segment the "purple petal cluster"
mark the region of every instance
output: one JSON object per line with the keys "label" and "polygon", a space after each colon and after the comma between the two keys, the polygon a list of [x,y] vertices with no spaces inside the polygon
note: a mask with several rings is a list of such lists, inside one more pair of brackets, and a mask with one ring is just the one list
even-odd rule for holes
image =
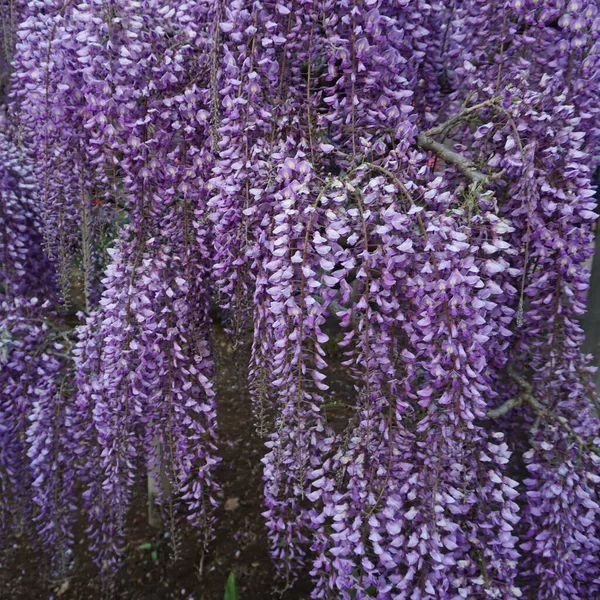
{"label": "purple petal cluster", "polygon": [[[589,358],[581,353],[595,210],[594,172],[599,168],[600,102],[593,83],[599,79],[600,11],[596,0],[429,0],[243,0],[202,2],[135,0],[81,3],[32,1],[11,28],[16,40],[9,111],[29,155],[0,135],[0,249],[2,394],[0,408],[2,533],[27,520],[63,562],[70,545],[74,480],[80,480],[93,555],[106,575],[119,566],[127,536],[127,517],[139,473],[160,473],[157,497],[177,552],[182,517],[193,523],[204,546],[212,539],[217,494],[216,409],[210,341],[212,308],[217,310],[236,345],[253,338],[247,381],[258,432],[266,439],[263,463],[265,518],[272,558],[286,587],[309,571],[314,599],[588,599],[600,595],[599,420]],[[55,283],[65,305],[79,284],[84,295],[80,325],[73,336],[53,304]],[[329,388],[338,378],[349,384],[342,399]],[[23,496],[23,515],[10,509]]]}
{"label": "purple petal cluster", "polygon": [[49,577],[64,576],[71,562],[75,508],[75,474],[70,453],[74,445],[74,411],[70,403],[72,366],[69,331],[52,303],[56,296],[51,262],[43,255],[39,191],[30,158],[15,144],[14,133],[3,118],[4,132],[0,136],[0,469],[0,552],[7,551],[19,536],[25,536],[38,548],[54,548],[49,560],[43,561],[44,574]]}

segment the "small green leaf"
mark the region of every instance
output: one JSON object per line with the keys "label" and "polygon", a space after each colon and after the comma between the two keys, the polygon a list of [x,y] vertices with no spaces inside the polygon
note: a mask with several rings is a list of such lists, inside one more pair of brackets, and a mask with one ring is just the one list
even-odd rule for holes
{"label": "small green leaf", "polygon": [[154,543],[152,542],[145,542],[147,543],[143,543],[138,546],[138,549],[143,550],[152,550],[154,546]]}
{"label": "small green leaf", "polygon": [[226,585],[224,596],[224,600],[239,600],[235,579],[234,573],[232,571],[229,575]]}
{"label": "small green leaf", "polygon": [[158,558],[158,552],[156,550],[152,550],[151,555],[152,560],[155,562],[157,562]]}

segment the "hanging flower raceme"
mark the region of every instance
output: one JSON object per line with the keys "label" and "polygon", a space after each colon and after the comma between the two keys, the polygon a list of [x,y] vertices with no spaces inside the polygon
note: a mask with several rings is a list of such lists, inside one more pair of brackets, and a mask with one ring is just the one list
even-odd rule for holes
{"label": "hanging flower raceme", "polygon": [[[594,474],[597,458],[592,449],[598,425],[592,409],[589,370],[580,350],[583,336],[578,320],[584,311],[588,277],[584,265],[591,252],[590,221],[595,218],[590,181],[594,168],[583,149],[597,147],[596,103],[579,82],[584,68],[593,69],[597,52],[596,6],[572,2],[534,7],[533,3],[521,2],[506,6],[503,31],[495,31],[506,39],[502,63],[470,69],[472,82],[485,80],[486,69],[496,73],[496,90],[503,88],[501,111],[509,118],[501,135],[491,121],[480,127],[474,146],[491,156],[489,165],[506,168],[509,190],[501,209],[510,216],[512,231],[505,241],[522,251],[512,259],[516,275],[511,285],[520,289],[514,340],[510,352],[516,355],[508,381],[497,388],[501,399],[523,406],[505,417],[505,424],[530,473],[527,488],[522,534],[526,589],[536,591],[538,598],[583,597],[593,593],[598,570],[593,557],[597,552],[597,487]],[[523,60],[522,49],[535,43],[537,50],[531,61]],[[530,83],[526,92],[520,90],[524,76]],[[548,64],[553,68],[552,78],[547,74]]]}
{"label": "hanging flower raceme", "polygon": [[0,433],[2,485],[1,498],[1,516],[2,538],[8,542],[16,535],[26,534],[37,548],[53,547],[50,563],[45,565],[45,575],[51,577],[65,576],[71,561],[70,554],[73,544],[73,527],[75,520],[75,470],[71,460],[71,453],[75,446],[73,435],[74,414],[69,402],[72,391],[69,386],[71,364],[68,357],[69,341],[66,333],[52,328],[51,324],[58,321],[48,302],[43,303],[34,297],[29,299],[21,298],[3,299],[0,311],[0,326],[2,333],[0,358],[2,390],[0,397]]}
{"label": "hanging flower raceme", "polygon": [[[323,509],[314,513],[319,535],[312,549],[320,551],[313,573],[320,578],[313,597],[328,597],[332,588],[367,598],[377,591],[383,599],[393,592],[431,597],[441,589],[450,596],[470,597],[481,592],[516,594],[516,537],[504,534],[517,522],[514,482],[503,474],[509,454],[505,443],[488,441],[488,434],[473,421],[485,417],[485,396],[491,382],[484,348],[496,328],[489,316],[496,306],[489,298],[501,290],[491,281],[485,286],[478,275],[502,271],[502,261],[492,264],[483,253],[479,259],[477,248],[498,221],[489,194],[476,199],[483,216],[472,214],[434,186],[424,194],[429,212],[415,204],[406,184],[395,178],[370,176],[365,187],[353,182],[358,205],[349,212],[357,222],[348,241],[356,246],[358,288],[364,291],[350,310],[339,313],[346,327],[355,322],[344,343],[357,339],[348,361],[359,385],[356,425],[351,423],[347,447],[338,451],[315,496],[324,501]],[[439,218],[434,208],[454,215]],[[502,551],[494,546],[497,535],[503,542]],[[494,584],[483,575],[495,570]],[[467,303],[476,289],[480,299]],[[478,474],[467,481],[464,473]],[[475,383],[483,376],[488,384]],[[428,564],[440,564],[430,572]],[[398,568],[407,564],[408,572]]]}
{"label": "hanging flower raceme", "polygon": [[51,547],[55,550],[45,566],[46,576],[64,576],[71,561],[69,556],[73,541],[75,471],[69,457],[74,448],[73,429],[73,409],[69,406],[71,366],[68,330],[52,305],[52,299],[56,297],[52,265],[43,253],[38,188],[29,157],[14,145],[12,133],[3,118],[6,131],[0,137],[0,377],[2,387],[0,398],[0,526],[1,536],[7,544],[17,535],[26,534],[37,548]]}
{"label": "hanging flower raceme", "polygon": [[[110,257],[101,304],[85,322],[77,352],[78,451],[90,458],[79,470],[87,488],[84,503],[92,518],[90,529],[96,559],[105,571],[112,571],[120,553],[126,514],[138,461],[143,455],[151,472],[155,467],[165,472],[170,490],[163,490],[166,504],[186,503],[187,515],[207,542],[211,535],[214,488],[210,475],[214,463],[214,413],[208,333],[205,252],[206,232],[194,221],[203,217],[200,169],[210,164],[210,148],[205,148],[206,132],[199,128],[202,104],[209,101],[206,92],[193,83],[181,94],[181,88],[198,72],[209,80],[209,65],[182,66],[194,53],[193,45],[206,46],[204,31],[209,22],[202,8],[184,4],[171,11],[158,2],[145,2],[143,19],[136,3],[112,2],[103,6],[62,4],[43,13],[35,12],[21,28],[17,62],[24,67],[17,73],[15,89],[23,122],[41,157],[47,248],[68,273],[71,247],[52,242],[52,236],[65,234],[67,228],[56,215],[74,215],[69,224],[80,230],[78,246],[85,278],[86,309],[90,310],[94,252]],[[117,249],[107,251],[105,237],[123,216],[132,223],[121,232]],[[59,123],[68,120],[72,136],[52,137],[48,132],[60,133]],[[53,182],[59,182],[57,202],[49,200]],[[164,316],[172,298],[178,308],[169,316]],[[178,35],[177,43],[164,35],[165,27]],[[162,234],[150,237],[156,224],[161,222]],[[147,285],[149,289],[141,300],[134,296]],[[72,44],[73,40],[86,46],[82,52]],[[128,86],[136,78],[138,90]]]}
{"label": "hanging flower raceme", "polygon": [[39,191],[31,158],[16,146],[5,116],[1,115],[0,126],[5,127],[6,133],[0,134],[0,282],[4,296],[12,298],[41,294],[51,296],[53,290],[52,269],[50,262],[44,255],[42,246],[41,227],[42,220],[39,209]]}
{"label": "hanging flower raceme", "polygon": [[270,371],[271,377],[270,385],[276,389],[274,430],[266,444],[269,451],[264,459],[266,518],[271,540],[271,554],[289,586],[304,563],[309,540],[308,536],[310,497],[310,480],[317,477],[313,471],[316,465],[321,464],[331,447],[333,432],[329,431],[320,412],[324,392],[329,387],[324,383],[327,364],[323,347],[329,338],[322,330],[328,305],[336,294],[331,290],[321,286],[319,271],[329,272],[334,268],[337,243],[330,245],[322,234],[337,206],[331,197],[332,182],[319,182],[309,165],[303,152],[299,150],[295,158],[280,156],[281,170],[289,169],[290,177],[283,177],[283,187],[274,196],[280,207],[274,219],[271,236],[265,243],[272,255],[265,265],[268,300],[264,327],[272,328],[273,352],[267,365],[271,368],[255,375],[263,376]]}
{"label": "hanging flower raceme", "polygon": [[36,160],[39,166],[44,240],[46,253],[53,258],[58,267],[60,291],[64,302],[69,301],[72,276],[71,264],[78,240],[79,218],[77,207],[80,197],[79,169],[72,167],[81,163],[81,137],[78,131],[81,121],[76,109],[82,98],[72,75],[79,63],[70,41],[76,33],[72,25],[69,3],[58,2],[49,4],[44,14],[32,10],[17,32],[14,78],[19,83],[11,92],[19,101],[19,118],[30,147],[35,150]]}
{"label": "hanging flower raceme", "polygon": [[[270,92],[279,85],[281,65],[276,60],[277,51],[286,43],[285,25],[286,21],[279,12],[270,13],[261,2],[239,2],[230,3],[224,10],[219,25],[221,45],[216,76],[219,86],[218,95],[213,98],[218,114],[218,123],[214,123],[215,132],[213,144],[218,151],[210,185],[213,194],[209,201],[210,218],[214,225],[214,259],[213,273],[217,288],[217,302],[231,321],[230,329],[238,340],[250,321],[250,302],[254,289],[253,275],[250,267],[256,255],[260,223],[271,207],[265,198],[270,179],[274,174],[272,165],[273,141]],[[205,110],[201,118],[211,118]]]}
{"label": "hanging flower raceme", "polygon": [[158,237],[149,238],[139,246],[123,240],[112,252],[112,261],[104,281],[106,287],[97,316],[87,322],[96,344],[82,340],[80,362],[90,374],[80,382],[80,403],[83,408],[90,405],[100,450],[98,467],[92,463],[89,467],[102,478],[102,487],[96,496],[94,477],[88,476],[90,487],[85,499],[93,519],[91,534],[97,559],[104,569],[111,571],[120,557],[126,523],[126,512],[130,502],[137,469],[144,463],[150,473],[156,470],[164,474],[168,487],[161,490],[161,501],[169,510],[168,517],[173,533],[178,530],[173,511],[178,503],[186,506],[187,520],[198,529],[204,544],[211,538],[217,484],[213,480],[212,472],[217,462],[214,452],[215,418],[214,395],[209,378],[213,373],[208,340],[208,314],[202,268],[196,262],[202,255],[193,232],[182,223],[183,207],[171,206],[164,218],[161,230],[168,242],[161,242]]}

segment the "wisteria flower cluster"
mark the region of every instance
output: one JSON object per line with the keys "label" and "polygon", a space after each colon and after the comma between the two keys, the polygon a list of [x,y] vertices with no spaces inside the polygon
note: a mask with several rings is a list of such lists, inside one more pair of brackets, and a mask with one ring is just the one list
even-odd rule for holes
{"label": "wisteria flower cluster", "polygon": [[[56,573],[68,570],[77,510],[85,512],[90,549],[104,576],[112,575],[121,564],[137,474],[158,473],[156,494],[177,555],[182,517],[195,527],[205,552],[212,537],[219,494],[216,413],[211,344],[212,317],[218,314],[235,344],[251,344],[248,383],[257,434],[264,437],[264,514],[273,560],[287,589],[301,573],[312,577],[312,598],[589,600],[600,596],[600,433],[591,362],[581,351],[596,203],[593,177],[600,164],[600,7],[597,0],[214,0],[199,2],[180,0],[34,0],[0,9],[13,57],[0,146],[0,381],[0,539],[27,525],[53,552],[49,565]],[[328,385],[340,376],[352,383],[354,393],[340,402]]]}
{"label": "wisteria flower cluster", "polygon": [[69,556],[73,543],[73,525],[75,514],[74,475],[68,452],[73,443],[75,415],[70,401],[73,391],[69,383],[72,375],[71,342],[68,329],[55,307],[56,297],[51,263],[43,253],[39,199],[31,157],[19,149],[14,140],[14,132],[2,116],[5,133],[0,136],[0,191],[2,201],[0,215],[2,238],[0,281],[2,296],[0,304],[0,462],[2,466],[0,484],[0,522],[3,551],[9,550],[15,535],[25,535],[36,545],[47,544],[55,550],[43,566],[48,577],[66,576],[70,562]]}

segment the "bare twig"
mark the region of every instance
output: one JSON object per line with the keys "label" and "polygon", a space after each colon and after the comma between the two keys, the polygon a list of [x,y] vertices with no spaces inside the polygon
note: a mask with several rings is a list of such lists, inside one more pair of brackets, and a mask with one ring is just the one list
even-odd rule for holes
{"label": "bare twig", "polygon": [[464,176],[476,183],[484,183],[490,180],[491,177],[477,170],[471,161],[453,150],[436,141],[428,133],[421,133],[417,135],[417,143],[422,149],[430,151],[446,162],[455,165]]}
{"label": "bare twig", "polygon": [[494,409],[487,411],[486,416],[491,419],[499,418],[506,415],[510,410],[523,404],[524,399],[523,395],[518,395],[506,401],[501,405]]}
{"label": "bare twig", "polygon": [[575,439],[581,448],[586,448],[599,455],[600,451],[595,445],[591,444],[579,435],[573,428],[566,417],[554,413],[548,408],[543,405],[533,394],[531,384],[515,374],[511,372],[510,377],[517,382],[523,391],[515,397],[511,398],[498,407],[487,411],[486,416],[491,419],[501,417],[507,414],[510,410],[523,404],[527,404],[536,412],[538,419],[543,418],[555,421],[560,424],[571,437]]}
{"label": "bare twig", "polygon": [[471,115],[484,108],[491,108],[505,114],[515,135],[515,139],[523,156],[523,147],[515,123],[508,111],[499,104],[500,97],[495,97],[467,108],[462,108],[460,112],[444,123],[417,135],[417,143],[422,149],[430,151],[447,163],[455,165],[464,176],[476,183],[487,183],[502,176],[505,170],[491,175],[487,175],[478,170],[470,160],[439,142],[435,140],[436,135],[445,138],[460,124],[470,119]]}
{"label": "bare twig", "polygon": [[425,132],[428,136],[433,137],[440,135],[446,136],[451,130],[464,121],[473,113],[485,108],[496,106],[501,99],[499,96],[464,109],[444,123],[441,124]]}

